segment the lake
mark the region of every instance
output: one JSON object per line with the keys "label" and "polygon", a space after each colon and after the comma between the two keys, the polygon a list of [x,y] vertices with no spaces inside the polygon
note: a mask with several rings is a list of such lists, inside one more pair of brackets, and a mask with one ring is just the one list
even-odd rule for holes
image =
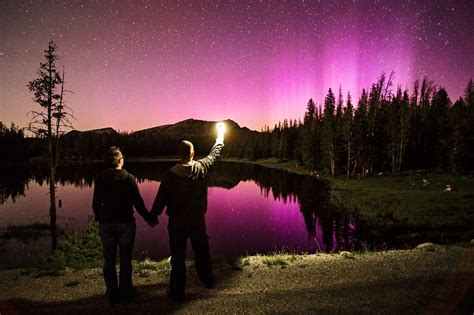
{"label": "lake", "polygon": [[[264,254],[277,251],[304,252],[313,253],[319,251],[329,252],[367,248],[402,247],[407,244],[397,241],[398,231],[386,231],[383,236],[371,234],[371,228],[358,219],[357,215],[335,207],[329,204],[329,189],[323,182],[313,177],[298,175],[248,164],[219,161],[209,174],[208,209],[206,216],[207,228],[212,256],[237,256],[260,253]],[[46,169],[10,167],[2,170],[3,175],[0,181],[0,230],[12,226],[23,226],[38,223],[48,224],[49,220],[49,201]],[[58,225],[61,230],[72,231],[84,228],[92,211],[93,178],[103,169],[98,163],[63,167],[58,170]],[[135,258],[161,259],[169,256],[167,228],[167,217],[163,213],[159,218],[161,223],[152,230],[136,212],[137,232],[134,254]],[[21,240],[4,238],[0,240],[2,266],[30,264],[50,251],[51,242],[47,236],[34,239]],[[151,207],[163,176],[174,163],[170,162],[150,163],[127,163],[124,168],[137,177],[140,191],[147,207]]]}
{"label": "lake", "polygon": [[[297,252],[335,251],[354,248],[357,240],[357,224],[351,216],[339,212],[335,214],[327,209],[327,189],[323,183],[317,179],[276,170],[272,170],[254,165],[219,161],[209,175],[208,210],[206,215],[207,229],[212,254],[222,256],[236,256],[260,253],[269,253],[283,250]],[[1,220],[0,228],[49,222],[49,201],[46,171],[38,168],[28,168],[14,169],[10,168],[3,171],[0,211]],[[84,228],[87,224],[88,217],[92,212],[91,206],[93,189],[93,179],[101,170],[101,165],[86,164],[88,165],[61,167],[58,172],[58,226],[62,229],[72,231]],[[169,256],[167,228],[167,216],[163,213],[159,218],[161,223],[152,230],[136,212],[137,234],[134,253],[135,258],[146,258],[159,259]],[[140,191],[147,207],[151,207],[163,176],[174,163],[129,163],[124,167],[138,178]],[[13,239],[3,241],[4,263],[14,264],[32,262],[49,251],[50,241],[46,236],[35,240],[20,241]]]}

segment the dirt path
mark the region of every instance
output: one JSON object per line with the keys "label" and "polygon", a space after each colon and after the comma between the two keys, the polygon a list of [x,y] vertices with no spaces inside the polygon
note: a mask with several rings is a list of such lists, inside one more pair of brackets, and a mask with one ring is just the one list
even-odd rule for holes
{"label": "dirt path", "polygon": [[73,313],[131,313],[175,313],[179,314],[226,313],[300,313],[304,314],[339,313],[429,313],[441,314],[447,313],[474,314],[474,245],[467,248],[455,247],[439,247],[427,250],[408,250],[358,254],[321,254],[301,256],[249,257],[236,262],[216,258],[214,265],[217,280],[216,289],[207,290],[198,281],[193,269],[189,268],[186,300],[180,304],[166,299],[168,274],[167,267],[156,270],[143,268],[134,274],[134,282],[138,290],[138,296],[133,303],[110,306],[103,295],[104,287],[100,269],[73,270],[69,268],[58,275],[25,269],[0,270],[0,314]]}

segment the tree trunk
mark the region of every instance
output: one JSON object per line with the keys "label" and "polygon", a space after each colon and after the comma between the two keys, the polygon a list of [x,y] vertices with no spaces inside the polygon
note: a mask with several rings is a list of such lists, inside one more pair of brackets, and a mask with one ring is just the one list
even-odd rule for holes
{"label": "tree trunk", "polygon": [[53,148],[53,139],[50,138],[49,145],[50,156],[49,175],[49,184],[50,206],[50,222],[49,227],[51,232],[52,238],[52,252],[57,248],[57,239],[56,222],[57,218],[56,211],[56,202],[55,204],[56,196],[56,184],[55,180],[56,166],[56,159],[55,148]]}
{"label": "tree trunk", "polygon": [[[50,224],[49,226],[52,237],[52,252],[57,248],[56,236],[56,206],[55,201],[56,197],[55,194],[56,190],[55,175],[56,167],[55,150],[53,137],[52,114],[53,101],[52,96],[53,92],[51,86],[49,86],[48,95],[48,137],[49,141],[48,145],[49,161],[49,178],[50,210]],[[52,78],[51,64],[50,63],[49,72],[50,78]]]}
{"label": "tree trunk", "polygon": [[396,164],[395,154],[396,156],[395,151],[395,144],[393,141],[391,146],[392,148],[392,155],[391,153],[392,159],[392,174],[395,174]]}
{"label": "tree trunk", "polygon": [[400,140],[399,155],[398,164],[398,168],[397,172],[399,176],[401,174],[401,170],[402,166],[403,158],[404,137],[404,127],[402,125],[401,131]]}
{"label": "tree trunk", "polygon": [[330,161],[330,167],[331,175],[334,176],[335,176],[335,160],[334,147],[331,140],[329,153]]}
{"label": "tree trunk", "polygon": [[57,237],[55,237],[57,233],[56,228],[56,222],[57,218],[56,209],[56,202],[55,204],[56,196],[56,191],[55,172],[54,167],[50,167],[50,180],[49,184],[50,200],[50,225],[49,225],[52,237],[52,251],[53,251],[58,248],[57,247]]}
{"label": "tree trunk", "polygon": [[347,158],[347,178],[350,178],[350,168],[351,152],[351,142],[349,138],[347,148],[348,153]]}

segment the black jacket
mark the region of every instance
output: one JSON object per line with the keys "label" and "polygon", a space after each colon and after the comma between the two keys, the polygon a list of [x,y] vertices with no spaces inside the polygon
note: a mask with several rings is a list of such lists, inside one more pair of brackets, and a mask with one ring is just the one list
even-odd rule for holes
{"label": "black jacket", "polygon": [[167,174],[162,181],[153,205],[150,215],[154,217],[162,213],[165,207],[167,208],[166,212],[171,220],[178,220],[191,221],[200,217],[207,211],[207,173],[218,157],[223,146],[222,144],[216,144],[207,157],[196,161],[192,161],[186,164],[176,164]]}
{"label": "black jacket", "polygon": [[143,218],[148,218],[148,212],[140,195],[137,183],[136,178],[123,169],[107,169],[100,174],[95,180],[95,185],[93,197],[93,209],[96,220],[102,223],[125,223],[134,221],[133,210],[133,205]]}

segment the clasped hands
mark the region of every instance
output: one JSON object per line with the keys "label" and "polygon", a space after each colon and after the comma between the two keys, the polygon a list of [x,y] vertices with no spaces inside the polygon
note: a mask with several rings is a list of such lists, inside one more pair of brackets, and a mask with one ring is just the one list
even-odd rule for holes
{"label": "clasped hands", "polygon": [[157,224],[158,226],[159,221],[157,216],[155,216],[149,215],[146,219],[147,224],[152,228],[156,226]]}

